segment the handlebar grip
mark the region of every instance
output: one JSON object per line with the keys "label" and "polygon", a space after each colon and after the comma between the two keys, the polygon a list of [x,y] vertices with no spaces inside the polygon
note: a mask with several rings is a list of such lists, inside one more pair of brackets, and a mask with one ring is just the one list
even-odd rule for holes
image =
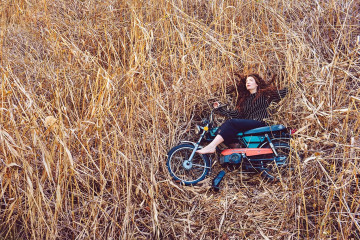
{"label": "handlebar grip", "polygon": [[218,109],[228,106],[228,104],[223,104],[225,105],[221,105],[215,109]]}

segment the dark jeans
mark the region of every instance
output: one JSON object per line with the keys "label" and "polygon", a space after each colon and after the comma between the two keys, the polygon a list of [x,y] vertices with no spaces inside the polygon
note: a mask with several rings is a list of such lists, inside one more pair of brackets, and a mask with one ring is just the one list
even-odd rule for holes
{"label": "dark jeans", "polygon": [[267,125],[263,122],[258,121],[254,120],[244,119],[230,119],[221,125],[217,131],[217,135],[218,134],[224,138],[224,142],[227,146],[235,141],[233,140],[239,132],[243,132],[252,129],[265,126]]}

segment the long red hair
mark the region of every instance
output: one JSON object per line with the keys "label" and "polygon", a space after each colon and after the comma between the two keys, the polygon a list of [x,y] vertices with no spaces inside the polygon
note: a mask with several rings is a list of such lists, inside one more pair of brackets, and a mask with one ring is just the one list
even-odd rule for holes
{"label": "long red hair", "polygon": [[[275,78],[275,76],[273,76],[271,80],[267,82],[259,75],[254,73],[247,75],[242,75],[238,73],[234,73],[235,78],[236,82],[236,88],[238,95],[238,97],[236,103],[236,109],[240,111],[242,110],[243,104],[246,99],[250,94],[250,93],[246,88],[246,80],[248,77],[252,77],[255,79],[257,86],[258,84],[256,95],[253,101],[257,99],[261,96],[271,97],[272,93],[276,92],[276,89],[272,84]],[[234,88],[231,90],[233,91],[236,89]]]}

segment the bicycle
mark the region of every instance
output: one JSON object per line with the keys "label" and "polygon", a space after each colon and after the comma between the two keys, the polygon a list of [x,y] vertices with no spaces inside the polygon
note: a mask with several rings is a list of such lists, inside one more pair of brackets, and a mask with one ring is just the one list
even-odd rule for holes
{"label": "bicycle", "polygon": [[[295,130],[290,130],[282,125],[274,125],[257,128],[238,133],[236,138],[233,142],[240,144],[240,148],[229,148],[221,149],[217,148],[217,151],[220,155],[219,161],[222,167],[242,168],[242,170],[247,170],[259,172],[264,177],[270,180],[277,180],[277,173],[282,174],[289,170],[290,139]],[[196,153],[197,150],[202,148],[201,142],[211,142],[216,136],[217,127],[213,127],[214,123],[213,120],[214,108],[208,118],[202,120],[202,125],[196,125],[196,131],[200,136],[197,142],[186,141],[182,141],[176,146],[170,149],[167,156],[167,167],[171,176],[175,181],[185,185],[194,185],[205,179],[211,170],[212,162],[209,155]],[[213,187],[217,189],[225,173],[222,170],[213,181]]]}

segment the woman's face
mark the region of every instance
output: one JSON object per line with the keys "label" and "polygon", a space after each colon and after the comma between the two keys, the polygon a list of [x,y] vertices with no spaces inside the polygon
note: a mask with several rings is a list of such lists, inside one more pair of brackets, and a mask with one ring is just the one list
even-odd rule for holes
{"label": "woman's face", "polygon": [[257,90],[258,85],[257,84],[255,80],[252,76],[248,76],[250,77],[247,77],[246,82],[246,88],[249,92],[250,90],[250,93],[255,93]]}

